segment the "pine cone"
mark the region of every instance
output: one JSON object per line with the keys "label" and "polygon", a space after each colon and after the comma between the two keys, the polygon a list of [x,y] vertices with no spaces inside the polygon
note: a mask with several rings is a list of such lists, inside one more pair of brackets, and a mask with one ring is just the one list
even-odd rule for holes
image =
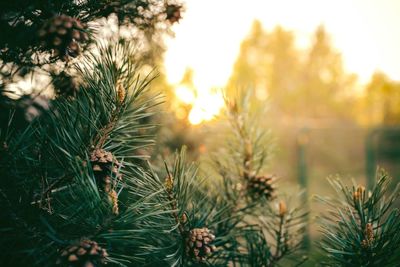
{"label": "pine cone", "polygon": [[274,198],[275,189],[273,185],[275,178],[273,175],[269,175],[265,176],[249,176],[247,185],[248,191],[251,197],[257,199],[263,196],[264,197],[269,200],[273,198]]}
{"label": "pine cone", "polygon": [[106,257],[108,257],[107,251],[99,246],[96,241],[87,240],[83,240],[78,244],[69,246],[62,250],[58,259],[56,263],[58,265],[72,267],[87,267],[102,266],[106,264]]}
{"label": "pine cone", "polygon": [[209,229],[205,227],[201,228],[195,228],[189,231],[186,241],[186,251],[187,255],[191,257],[194,260],[198,262],[203,262],[216,250],[215,246],[210,244],[216,239],[214,235],[210,233]]}
{"label": "pine cone", "polygon": [[58,95],[62,95],[74,97],[77,93],[79,89],[79,84],[76,78],[73,77],[64,71],[61,72],[61,73],[57,75],[53,74],[53,83],[55,90],[55,91]]}
{"label": "pine cone", "polygon": [[181,15],[182,5],[170,4],[166,6],[166,19],[171,23],[180,22],[178,21],[182,18]]}
{"label": "pine cone", "polygon": [[113,186],[113,177],[118,178],[116,179],[121,179],[121,174],[119,173],[119,169],[122,165],[115,159],[111,152],[108,152],[102,149],[97,149],[92,152],[90,160],[92,165],[93,170],[98,183],[102,188],[107,193],[111,191]]}
{"label": "pine cone", "polygon": [[88,40],[88,34],[84,31],[85,26],[77,19],[64,15],[59,15],[61,16],[56,16],[48,20],[39,31],[38,34],[44,46],[50,49],[53,49],[55,56],[58,56],[64,60],[66,60],[68,56],[75,57],[80,54],[80,48],[79,44]]}

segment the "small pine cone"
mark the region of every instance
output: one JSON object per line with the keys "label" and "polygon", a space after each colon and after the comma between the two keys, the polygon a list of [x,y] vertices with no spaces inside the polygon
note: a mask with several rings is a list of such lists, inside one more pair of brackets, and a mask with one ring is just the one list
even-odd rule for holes
{"label": "small pine cone", "polygon": [[373,229],[373,227],[372,223],[367,223],[364,230],[364,238],[361,243],[362,247],[366,249],[370,247],[374,243],[375,237]]}
{"label": "small pine cone", "polygon": [[75,97],[79,89],[79,84],[76,78],[73,77],[64,71],[57,75],[53,74],[52,73],[53,79],[53,85],[55,89],[55,92],[59,95],[61,95]]}
{"label": "small pine cone", "polygon": [[79,44],[88,41],[88,36],[85,31],[85,27],[78,19],[64,15],[60,15],[53,17],[46,22],[38,32],[38,36],[44,46],[50,49],[54,49],[54,55],[59,57],[65,60],[68,56],[75,57],[80,54],[80,48]]}
{"label": "small pine cone", "polygon": [[102,149],[95,149],[91,154],[90,159],[95,176],[99,185],[101,185],[105,192],[110,192],[113,186],[113,177],[121,180],[121,174],[119,173],[119,169],[122,165],[115,159],[111,152],[106,151]]}
{"label": "small pine cone", "polygon": [[275,190],[273,183],[275,180],[275,176],[271,175],[267,175],[265,176],[251,176],[248,178],[247,189],[248,187],[248,192],[252,198],[259,199],[257,198],[264,197],[269,200],[273,198],[274,198]]}
{"label": "small pine cone", "polygon": [[60,251],[60,254],[57,260],[56,265],[72,267],[83,267],[98,266],[102,266],[106,264],[106,257],[108,257],[107,251],[99,246],[97,242],[89,240],[82,240],[77,244],[71,245]]}
{"label": "small pine cone", "polygon": [[189,257],[198,262],[205,262],[208,257],[216,250],[216,247],[211,243],[215,240],[215,236],[210,232],[208,228],[204,227],[202,228],[195,228],[189,231],[188,236],[186,239],[186,252]]}
{"label": "small pine cone", "polygon": [[170,4],[166,6],[166,11],[165,9],[166,15],[166,19],[171,23],[179,22],[179,21],[182,17],[181,15],[182,7],[181,5],[171,4]]}

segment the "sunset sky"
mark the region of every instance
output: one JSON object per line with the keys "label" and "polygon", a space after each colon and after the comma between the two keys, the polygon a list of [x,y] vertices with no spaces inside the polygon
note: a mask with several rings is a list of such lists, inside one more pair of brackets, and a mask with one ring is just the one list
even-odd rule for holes
{"label": "sunset sky", "polygon": [[176,37],[168,41],[168,50],[166,54],[166,66],[168,78],[171,83],[178,83],[187,67],[191,67],[195,72],[195,84],[199,91],[207,95],[208,90],[212,87],[220,87],[224,86],[231,73],[234,62],[238,54],[241,41],[249,31],[252,23],[255,19],[259,19],[266,30],[272,30],[277,24],[296,33],[298,47],[306,47],[309,43],[312,34],[318,25],[323,24],[332,38],[334,47],[342,53],[346,69],[357,74],[361,83],[367,82],[372,73],[377,70],[383,71],[393,79],[400,80],[400,0],[282,0],[278,1],[260,0],[249,0],[245,1],[231,0],[186,0],[186,10],[183,20],[178,25],[174,26]]}

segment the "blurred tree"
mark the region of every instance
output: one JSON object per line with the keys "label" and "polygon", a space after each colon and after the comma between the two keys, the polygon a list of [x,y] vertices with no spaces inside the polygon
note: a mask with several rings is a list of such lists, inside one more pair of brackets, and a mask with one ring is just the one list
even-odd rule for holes
{"label": "blurred tree", "polygon": [[273,99],[276,104],[280,105],[284,96],[295,88],[299,69],[299,55],[295,48],[293,33],[286,31],[280,27],[276,27],[272,33],[268,33],[263,30],[260,22],[255,20],[249,35],[242,43],[239,56],[235,64],[233,73],[230,79],[228,88],[234,88],[238,86],[251,86],[255,87],[257,97],[262,100],[267,98],[268,94]]}
{"label": "blurred tree", "polygon": [[369,125],[376,125],[381,124],[392,125],[400,123],[400,83],[391,80],[383,73],[376,72],[372,77],[370,81],[366,87],[365,96],[364,106],[365,110],[363,121]]}
{"label": "blurred tree", "polygon": [[303,63],[301,80],[300,82],[301,86],[298,92],[298,98],[297,103],[301,104],[300,109],[295,111],[303,115],[316,118],[337,116],[342,117],[350,116],[347,106],[351,100],[351,96],[353,93],[354,83],[356,80],[356,76],[345,72],[341,56],[332,46],[330,38],[323,26],[319,26],[315,31],[312,44]]}
{"label": "blurred tree", "polygon": [[271,100],[271,105],[273,109],[284,115],[315,118],[341,116],[349,116],[349,111],[343,107],[350,99],[355,80],[355,76],[346,73],[343,67],[341,56],[332,46],[330,39],[323,26],[317,28],[310,48],[306,51],[298,50],[295,45],[295,35],[279,26],[270,33],[263,30],[260,22],[255,20],[249,35],[242,43],[240,53],[235,65],[228,87],[252,85],[256,88],[257,95],[261,100],[269,96]]}
{"label": "blurred tree", "polygon": [[266,83],[267,80],[265,76],[265,65],[266,59],[262,58],[266,56],[265,50],[266,44],[266,34],[263,30],[260,22],[256,20],[253,24],[248,37],[245,39],[243,41],[240,48],[240,52],[234,66],[234,71],[230,79],[229,84],[232,85],[228,87],[231,89],[238,85],[244,85],[261,86]]}

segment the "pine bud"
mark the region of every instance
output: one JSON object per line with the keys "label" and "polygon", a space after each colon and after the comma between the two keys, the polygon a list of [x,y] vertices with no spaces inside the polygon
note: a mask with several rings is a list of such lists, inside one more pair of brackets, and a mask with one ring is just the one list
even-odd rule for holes
{"label": "pine bud", "polygon": [[363,186],[358,186],[356,190],[356,191],[353,192],[353,197],[354,201],[359,201],[360,198],[364,198],[363,197],[365,191],[365,187]]}
{"label": "pine bud", "polygon": [[165,186],[168,193],[171,193],[173,190],[173,177],[170,175],[168,175],[165,179]]}
{"label": "pine bud", "polygon": [[181,223],[183,224],[187,223],[188,219],[186,213],[183,213],[181,217]]}
{"label": "pine bud", "polygon": [[287,213],[287,207],[285,202],[281,200],[279,203],[279,216],[282,217]]}
{"label": "pine bud", "polygon": [[108,197],[109,201],[112,205],[112,211],[114,215],[118,215],[119,213],[118,200],[118,196],[115,190],[110,190],[109,194],[108,192]]}
{"label": "pine bud", "polygon": [[126,95],[126,91],[123,85],[121,80],[118,80],[116,86],[117,95],[119,103],[122,104],[125,99]]}

